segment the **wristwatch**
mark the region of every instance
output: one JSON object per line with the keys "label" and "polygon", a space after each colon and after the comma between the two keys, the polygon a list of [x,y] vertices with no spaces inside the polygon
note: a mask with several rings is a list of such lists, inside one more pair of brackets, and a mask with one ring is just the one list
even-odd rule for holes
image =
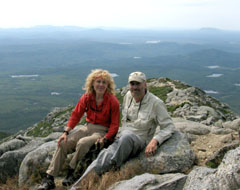
{"label": "wristwatch", "polygon": [[64,131],[63,133],[66,133],[66,135],[69,135],[69,132],[65,130]]}

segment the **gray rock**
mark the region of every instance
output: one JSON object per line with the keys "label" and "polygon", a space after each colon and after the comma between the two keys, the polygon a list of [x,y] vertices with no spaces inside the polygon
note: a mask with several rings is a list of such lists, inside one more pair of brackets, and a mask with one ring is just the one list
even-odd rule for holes
{"label": "gray rock", "polygon": [[221,148],[207,159],[206,164],[206,166],[208,166],[212,168],[217,168],[221,163],[223,158],[227,151],[235,149],[239,146],[239,142],[237,141],[234,142],[230,143]]}
{"label": "gray rock", "polygon": [[188,176],[188,177],[184,186],[184,190],[197,190],[201,189],[216,190],[228,190],[226,189],[232,190],[239,189],[240,187],[240,161],[239,157],[240,153],[240,147],[237,148],[229,151],[228,151],[221,163],[217,169],[212,169],[204,167],[198,167],[193,169]]}
{"label": "gray rock", "polygon": [[45,142],[47,142],[52,141],[58,139],[62,134],[62,132],[53,132],[55,133],[51,133],[51,134],[44,138],[41,139]]}
{"label": "gray rock", "polygon": [[108,190],[141,190],[180,190],[183,188],[185,181],[187,177],[186,175],[178,173],[174,174],[156,175],[146,173],[139,176],[136,176],[132,179],[119,182],[110,187]]}
{"label": "gray rock", "polygon": [[12,177],[18,174],[19,170],[19,166],[20,166],[22,161],[26,155],[30,152],[35,149],[43,143],[43,141],[39,140],[32,140],[32,141],[25,146],[24,146],[19,149],[12,151],[5,152],[0,158],[0,181],[4,183],[5,183],[7,178],[10,177]]}
{"label": "gray rock", "polygon": [[33,141],[33,137],[29,137],[24,135],[17,135],[16,138],[17,139],[21,140],[27,143],[29,143],[32,139]]}
{"label": "gray rock", "polygon": [[212,123],[213,125],[216,120],[217,119],[212,116],[209,117],[205,120],[200,122],[203,124],[210,126]]}
{"label": "gray rock", "polygon": [[236,131],[240,131],[240,118],[238,119],[236,119],[232,121],[230,121],[223,123],[223,127],[225,128],[229,128],[235,130]]}
{"label": "gray rock", "polygon": [[211,97],[206,95],[204,91],[195,87],[190,87],[186,89],[175,89],[171,92],[167,94],[166,105],[172,107],[176,106],[178,107],[173,113],[174,116],[186,118],[189,120],[202,122],[207,125],[211,125],[212,124],[220,119],[227,121],[231,120],[236,119],[236,114],[235,114],[230,110],[228,106],[219,102],[215,99]]}
{"label": "gray rock", "polygon": [[204,120],[207,119],[207,115],[203,114],[205,115],[194,115],[186,116],[186,118],[187,120],[199,122]]}
{"label": "gray rock", "polygon": [[186,120],[179,118],[174,118],[173,120],[175,125],[177,129],[184,133],[188,133],[196,135],[205,135],[209,133],[210,133],[210,127],[207,126],[200,123]]}
{"label": "gray rock", "polygon": [[205,189],[209,190],[213,188],[206,187],[204,183],[205,183],[206,180],[208,180],[208,176],[210,175],[214,175],[214,174],[216,171],[216,169],[209,168],[205,167],[195,167],[190,173],[188,176],[185,184],[183,190],[201,190]]}
{"label": "gray rock", "polygon": [[25,142],[22,140],[17,139],[13,139],[5,143],[1,144],[0,145],[0,159],[2,155],[6,152],[16,150],[24,146],[25,144],[26,146],[26,142]]}
{"label": "gray rock", "polygon": [[215,118],[218,118],[219,116],[217,112],[212,108],[208,106],[200,106],[198,109],[198,114],[201,114],[199,115],[203,114],[207,114],[209,118],[210,115],[211,116]]}
{"label": "gray rock", "polygon": [[[173,91],[167,94],[166,102],[168,107],[172,109],[172,116],[179,117],[183,119],[174,119],[175,126],[183,133],[176,131],[173,136],[161,145],[153,157],[145,157],[144,151],[136,158],[129,161],[125,166],[129,163],[135,165],[140,164],[142,171],[155,174],[165,174],[163,175],[154,175],[146,174],[133,178],[132,180],[141,183],[141,187],[137,186],[133,189],[143,188],[152,189],[182,189],[186,176],[179,174],[192,168],[195,158],[195,156],[189,144],[201,135],[205,135],[209,133],[220,134],[229,134],[219,138],[220,141],[228,143],[233,140],[231,135],[233,131],[239,131],[240,120],[236,116],[226,105],[207,95],[201,90],[195,87],[185,86],[169,79],[160,78],[162,79],[151,79],[149,86],[159,87],[166,86],[170,86]],[[16,176],[19,172],[19,185],[35,182],[31,178],[42,171],[46,171],[56,147],[56,140],[61,134],[72,111],[73,107],[69,106],[64,108],[57,108],[50,112],[40,125],[37,124],[25,131],[21,131],[16,135],[11,136],[10,140],[0,145],[0,181],[4,182],[8,176]],[[240,179],[238,174],[240,162],[239,159],[240,152],[239,148],[231,151],[228,150],[236,147],[234,146],[228,146],[217,153],[208,161],[213,161],[217,163],[218,169],[212,169],[204,167],[196,168],[188,175],[188,179],[184,187],[186,189],[235,189],[239,188]],[[52,129],[55,132],[44,138],[39,138],[24,136],[31,133],[35,128],[40,126],[43,132],[35,135],[42,136],[48,135]],[[132,181],[121,182],[122,187],[126,189],[132,185]],[[128,90],[128,85],[120,90],[123,96]],[[186,118],[199,122],[199,123],[187,120]],[[224,160],[221,159],[225,153]]]}
{"label": "gray rock", "polygon": [[198,135],[194,135],[189,133],[184,133],[184,134],[186,138],[190,144],[198,138]]}
{"label": "gray rock", "polygon": [[223,123],[224,121],[220,119],[214,123],[214,127],[215,126],[219,128],[223,128]]}
{"label": "gray rock", "polygon": [[[38,147],[26,155],[21,164],[19,171],[19,183],[20,187],[23,184],[27,183],[31,184],[34,180],[30,177],[34,175],[39,175],[46,172],[47,169],[50,163],[55,150],[56,150],[57,146],[57,141],[56,141],[62,134],[61,132],[59,133],[56,132],[51,134],[47,137],[41,139],[44,143],[43,145],[43,143]],[[76,131],[83,125],[77,125],[71,132],[71,133]]]}
{"label": "gray rock", "polygon": [[56,141],[52,141],[43,144],[35,150],[31,152],[28,154],[27,155],[22,162],[19,171],[19,186],[22,186],[23,184],[30,183],[31,185],[32,180],[33,180],[31,176],[36,176],[40,174],[40,172],[45,172],[47,169],[48,165],[49,165],[55,150],[56,150],[57,144],[57,142]]}
{"label": "gray rock", "polygon": [[227,128],[221,128],[212,126],[211,129],[211,133],[214,134],[222,135],[225,134],[229,134],[235,131],[231,130],[233,129]]}
{"label": "gray rock", "polygon": [[194,163],[195,157],[195,156],[188,142],[188,141],[183,134],[178,131],[176,131],[171,138],[164,142],[158,149],[154,157],[146,157],[143,150],[137,158],[128,161],[129,164],[140,164],[141,168],[145,171],[149,173],[160,174],[170,173],[177,172],[184,172],[191,168],[193,163]]}
{"label": "gray rock", "polygon": [[57,127],[53,127],[53,131],[56,132],[63,132],[64,131],[64,127],[62,126],[55,126]]}

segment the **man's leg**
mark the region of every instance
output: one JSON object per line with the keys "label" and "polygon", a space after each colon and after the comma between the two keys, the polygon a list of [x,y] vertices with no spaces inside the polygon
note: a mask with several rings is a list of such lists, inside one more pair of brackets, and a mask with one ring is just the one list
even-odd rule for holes
{"label": "man's leg", "polygon": [[112,157],[111,158],[111,162],[116,164],[117,167],[119,167],[130,158],[134,157],[135,156],[146,146],[145,142],[136,135],[133,133],[129,131],[124,131],[121,136],[118,140],[117,146],[114,148],[116,148]]}
{"label": "man's leg", "polygon": [[124,133],[122,136],[106,149],[103,149],[98,156],[96,160],[94,160],[81,177],[72,187],[71,190],[79,189],[78,188],[81,183],[82,179],[88,175],[91,171],[93,171],[100,175],[108,171],[114,166],[120,167],[127,159],[134,156],[139,152],[145,147],[145,142],[142,141],[139,137],[132,133]]}
{"label": "man's leg", "polygon": [[[92,172],[96,172],[99,175],[105,171],[106,171],[110,170],[112,166],[111,162],[111,158],[113,154],[114,146],[112,146],[116,143],[113,143],[113,144],[108,147],[110,148],[104,149],[102,150],[98,156],[97,159],[92,162],[84,173],[72,187],[71,190],[75,190],[79,189],[80,185],[81,185],[82,179],[84,179],[88,174]],[[99,170],[99,172],[95,171],[98,170]]]}

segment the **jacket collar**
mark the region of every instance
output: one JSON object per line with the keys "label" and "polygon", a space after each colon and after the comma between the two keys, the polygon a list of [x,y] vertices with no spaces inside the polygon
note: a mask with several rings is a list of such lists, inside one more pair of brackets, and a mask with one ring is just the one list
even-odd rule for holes
{"label": "jacket collar", "polygon": [[[146,93],[143,98],[140,102],[136,102],[132,95],[131,96],[131,97],[134,101],[136,103],[140,103],[141,101],[141,104],[144,104],[148,102],[149,95],[149,91],[147,90],[146,89]],[[130,93],[131,95],[131,92]]]}
{"label": "jacket collar", "polygon": [[[103,104],[107,104],[106,103],[110,95],[110,93],[106,91],[104,94],[103,100]],[[96,102],[96,97],[94,93],[90,93],[92,94],[89,94],[89,97],[91,101]]]}

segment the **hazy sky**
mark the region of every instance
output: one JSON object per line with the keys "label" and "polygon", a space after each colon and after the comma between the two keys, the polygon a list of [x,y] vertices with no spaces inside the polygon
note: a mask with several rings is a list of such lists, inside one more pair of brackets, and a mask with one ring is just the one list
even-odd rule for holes
{"label": "hazy sky", "polygon": [[0,0],[0,28],[17,27],[27,27],[39,25],[52,25],[61,26],[66,25],[88,27],[100,27],[98,26],[111,27],[138,28],[190,28],[213,27],[223,29],[236,30],[240,30],[240,25],[239,21],[240,17],[240,0]]}

